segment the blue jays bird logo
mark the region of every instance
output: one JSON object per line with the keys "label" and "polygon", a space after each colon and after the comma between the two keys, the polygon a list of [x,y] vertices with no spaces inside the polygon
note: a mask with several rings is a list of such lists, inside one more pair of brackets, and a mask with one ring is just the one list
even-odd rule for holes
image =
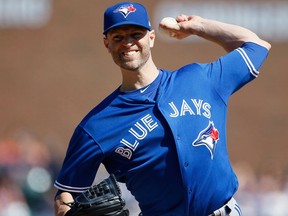
{"label": "blue jays bird logo", "polygon": [[116,9],[114,12],[115,13],[119,12],[120,13],[126,18],[129,14],[136,11],[136,8],[131,4],[129,5],[123,5]]}
{"label": "blue jays bird logo", "polygon": [[211,155],[211,159],[213,159],[214,153],[216,148],[216,144],[219,139],[219,134],[218,130],[214,127],[214,123],[211,121],[209,121],[209,123],[207,127],[199,133],[198,137],[197,138],[192,144],[194,146],[199,146],[203,145],[208,148],[209,151]]}

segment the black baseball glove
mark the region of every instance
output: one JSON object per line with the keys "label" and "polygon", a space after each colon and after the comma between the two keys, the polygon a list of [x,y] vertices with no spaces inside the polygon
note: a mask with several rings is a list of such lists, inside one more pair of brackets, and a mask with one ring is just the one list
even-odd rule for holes
{"label": "black baseball glove", "polygon": [[125,204],[125,200],[121,196],[121,191],[119,186],[113,174],[112,174],[106,179],[105,179],[98,184],[93,186],[86,191],[82,193],[76,197],[73,203],[68,203],[66,204],[72,208],[64,216],[129,216],[129,211],[126,209],[124,209]]}

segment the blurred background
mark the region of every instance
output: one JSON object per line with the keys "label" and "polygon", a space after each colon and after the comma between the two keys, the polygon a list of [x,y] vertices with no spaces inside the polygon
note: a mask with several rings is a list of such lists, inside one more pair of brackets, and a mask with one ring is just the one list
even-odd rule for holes
{"label": "blurred background", "polygon": [[[53,202],[55,191],[53,184],[62,163],[68,143],[75,127],[88,112],[118,86],[121,80],[120,73],[103,45],[102,38],[103,11],[109,6],[118,1],[76,0],[0,0],[0,182],[0,216],[44,216],[53,215]],[[240,187],[237,198],[245,215],[274,215],[281,216],[288,215],[287,205],[288,201],[288,180],[287,135],[288,131],[287,72],[288,60],[286,52],[288,48],[288,1],[236,0],[184,1],[144,0],[139,2],[145,4],[148,9],[153,27],[157,30],[158,22],[165,16],[176,16],[180,14],[193,14],[241,25],[251,29],[273,45],[269,57],[260,70],[261,76],[233,96],[229,104],[228,125],[228,146],[233,167],[239,178]],[[158,67],[173,70],[185,64],[193,62],[210,62],[225,53],[220,47],[200,39],[188,39],[181,41],[176,41],[162,37],[157,31],[156,45],[153,49],[153,57]],[[139,214],[137,203],[122,184],[121,186],[132,216]],[[99,180],[108,176],[101,167]]]}

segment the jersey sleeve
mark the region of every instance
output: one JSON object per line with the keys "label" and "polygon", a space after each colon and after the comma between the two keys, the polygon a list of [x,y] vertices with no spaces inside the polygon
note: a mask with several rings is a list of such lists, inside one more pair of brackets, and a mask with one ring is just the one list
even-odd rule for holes
{"label": "jersey sleeve", "polygon": [[266,48],[251,42],[247,42],[240,47],[224,56],[223,56],[216,61],[212,63],[211,62],[209,75],[215,85],[216,89],[222,98],[227,101],[229,97],[236,91],[249,82],[256,78],[259,74],[259,70],[261,66],[264,62],[268,54],[268,50]]}
{"label": "jersey sleeve", "polygon": [[96,173],[104,157],[103,153],[101,149],[93,139],[78,125],[70,141],[63,164],[58,177],[54,184],[55,187],[61,191],[69,192],[73,194],[76,193],[80,193],[86,191],[92,184],[95,178]]}

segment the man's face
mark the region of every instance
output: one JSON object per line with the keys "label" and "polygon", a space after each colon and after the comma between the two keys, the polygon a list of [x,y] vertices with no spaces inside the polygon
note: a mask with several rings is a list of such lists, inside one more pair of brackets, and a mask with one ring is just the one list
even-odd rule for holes
{"label": "man's face", "polygon": [[104,43],[106,47],[111,54],[114,61],[120,68],[127,70],[135,71],[141,68],[148,60],[151,56],[151,49],[154,44],[155,34],[153,30],[149,31],[144,28],[132,25],[124,25],[126,26],[121,26],[113,29],[109,31],[104,39]]}

